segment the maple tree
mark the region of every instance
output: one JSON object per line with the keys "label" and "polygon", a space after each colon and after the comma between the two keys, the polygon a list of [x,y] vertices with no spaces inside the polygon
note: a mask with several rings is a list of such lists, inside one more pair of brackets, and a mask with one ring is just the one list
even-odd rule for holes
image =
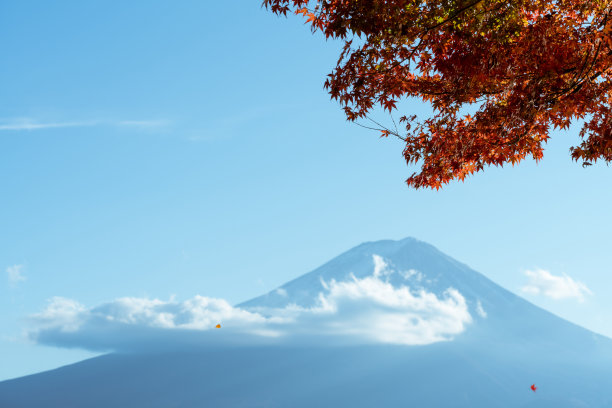
{"label": "maple tree", "polygon": [[[262,5],[281,16],[291,12],[304,16],[312,31],[345,41],[337,65],[324,83],[332,98],[340,102],[349,121],[366,118],[376,104],[391,112],[402,97],[417,97],[431,104],[434,110],[433,116],[421,121],[414,115],[398,118],[406,132],[376,124],[382,136],[396,136],[405,142],[404,156],[408,164],[421,164],[421,169],[407,180],[408,186],[438,188],[452,180],[464,178],[488,165],[515,164],[530,155],[537,161],[543,157],[543,144],[548,140],[550,127],[567,129],[573,119],[586,119],[581,132],[582,144],[571,148],[571,157],[586,166],[600,159],[610,162],[612,158],[611,78],[612,42],[611,0],[264,0]],[[464,113],[469,108],[477,108],[474,114]]]}

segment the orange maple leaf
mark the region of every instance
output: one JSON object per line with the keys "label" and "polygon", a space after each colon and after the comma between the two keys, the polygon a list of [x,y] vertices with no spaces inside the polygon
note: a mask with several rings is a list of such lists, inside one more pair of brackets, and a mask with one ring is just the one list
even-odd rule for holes
{"label": "orange maple leaf", "polygon": [[[515,164],[531,156],[537,161],[542,158],[544,144],[549,137],[549,124],[567,129],[574,120],[592,115],[580,131],[581,145],[571,148],[571,159],[590,165],[601,159],[612,163],[612,126],[608,119],[612,114],[612,77],[609,73],[612,62],[612,20],[607,1],[569,0],[562,2],[497,0],[457,2],[390,0],[363,1],[349,0],[263,0],[263,5],[279,15],[291,10],[315,30],[345,42],[336,66],[323,85],[340,105],[349,121],[364,118],[378,105],[390,113],[404,97],[416,97],[431,105],[436,113],[424,122],[402,116],[401,122],[406,126],[404,157],[408,165],[420,163],[421,169],[406,181],[413,188],[429,187],[438,189],[453,180],[460,180],[491,165]],[[463,115],[461,108],[477,104],[477,112]],[[354,36],[362,37],[364,44],[354,48],[350,47]],[[465,3],[460,10],[456,10],[457,3]],[[452,164],[439,165],[441,160]]]}

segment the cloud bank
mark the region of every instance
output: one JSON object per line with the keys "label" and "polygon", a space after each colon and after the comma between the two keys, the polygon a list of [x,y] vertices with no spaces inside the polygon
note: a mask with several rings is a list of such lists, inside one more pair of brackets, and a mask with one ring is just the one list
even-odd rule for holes
{"label": "cloud bank", "polygon": [[415,293],[408,286],[395,287],[382,279],[384,267],[382,260],[375,258],[374,274],[362,279],[354,278],[341,282],[327,281],[314,307],[303,307],[292,304],[282,308],[257,308],[245,309],[234,307],[222,299],[200,296],[184,301],[135,298],[121,298],[95,307],[89,308],[73,300],[59,297],[53,298],[43,312],[29,317],[33,327],[29,334],[31,339],[46,345],[82,348],[95,351],[133,351],[149,349],[183,349],[187,347],[273,345],[336,345],[379,344],[422,345],[449,340],[465,330],[465,326],[472,322],[465,299],[457,290],[450,288],[439,297],[422,289]]}
{"label": "cloud bank", "polygon": [[553,275],[548,271],[540,269],[528,270],[524,272],[528,279],[528,284],[520,289],[525,293],[537,295],[542,295],[556,300],[574,298],[583,301],[585,293],[591,295],[592,293],[585,284],[574,280],[570,277],[566,275],[562,276],[557,276]]}

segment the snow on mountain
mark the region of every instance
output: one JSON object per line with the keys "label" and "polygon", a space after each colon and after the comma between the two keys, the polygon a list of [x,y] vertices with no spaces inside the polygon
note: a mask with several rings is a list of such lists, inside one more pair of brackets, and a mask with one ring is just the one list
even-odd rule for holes
{"label": "snow on mountain", "polygon": [[266,294],[242,303],[236,306],[247,309],[268,308],[282,308],[292,303],[304,307],[313,307],[318,300],[318,294],[326,289],[325,285],[331,281],[342,282],[374,276],[396,287],[407,286],[416,291],[423,289],[440,296],[449,288],[456,288],[466,299],[473,310],[479,300],[488,304],[510,304],[516,301],[516,296],[497,285],[485,277],[442,253],[432,246],[411,237],[397,241],[388,240],[364,243],[344,253],[311,272],[303,275]]}

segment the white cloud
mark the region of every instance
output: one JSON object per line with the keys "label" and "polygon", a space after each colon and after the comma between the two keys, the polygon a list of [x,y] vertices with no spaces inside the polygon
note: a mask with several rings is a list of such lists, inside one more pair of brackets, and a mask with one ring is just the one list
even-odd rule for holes
{"label": "white cloud", "polygon": [[415,345],[427,344],[440,341],[451,340],[453,335],[461,333],[472,319],[468,311],[464,297],[455,289],[449,288],[445,293],[443,298],[439,298],[434,294],[421,290],[414,295],[407,286],[396,288],[389,283],[380,280],[378,276],[370,276],[362,279],[352,277],[352,281],[342,282],[330,281],[328,294],[319,294],[319,306],[307,310],[311,313],[302,317],[309,323],[305,326],[308,330],[315,329],[312,333],[323,333],[337,338],[337,341]]}
{"label": "white cloud", "polygon": [[23,273],[23,265],[15,265],[7,267],[6,271],[9,283],[12,287],[15,287],[18,283],[26,280],[26,278]]}
{"label": "white cloud", "polygon": [[76,332],[84,320],[84,316],[86,309],[84,306],[73,300],[60,297],[54,297],[50,300],[46,309],[41,313],[31,316],[30,319],[37,324],[40,329],[57,329],[63,332]]}
{"label": "white cloud", "polygon": [[276,288],[276,293],[283,297],[287,297],[288,295],[287,291],[283,288],[278,288],[277,290]]}
{"label": "white cloud", "polygon": [[[35,328],[29,333],[30,337],[40,343],[70,348],[75,347],[98,351],[115,350],[122,351],[171,348],[180,348],[198,346],[240,344],[256,344],[265,342],[266,338],[281,335],[272,326],[282,322],[282,318],[266,318],[261,315],[232,307],[226,300],[197,296],[181,303],[173,300],[164,301],[157,299],[135,298],[120,298],[93,308],[88,308],[74,300],[58,297],[52,298],[44,312],[29,317],[30,321]],[[222,324],[222,329],[214,328],[218,323]]]}
{"label": "white cloud", "polygon": [[85,121],[43,122],[29,118],[16,118],[10,120],[0,121],[0,131],[28,131],[49,129],[56,128],[82,127],[103,126],[117,126],[128,127],[149,128],[167,125],[168,121],[156,120],[135,120],[113,121],[105,121],[101,120]]}
{"label": "white cloud", "polygon": [[585,284],[574,280],[570,277],[564,274],[564,276],[557,276],[553,275],[548,271],[540,269],[528,270],[524,272],[528,279],[528,284],[521,288],[523,292],[536,295],[542,295],[554,299],[560,299],[575,298],[580,301],[584,301],[584,295],[587,294],[591,295],[592,293]]}
{"label": "white cloud", "polygon": [[[330,281],[319,295],[317,305],[309,309],[292,304],[283,308],[242,309],[233,307],[225,300],[198,296],[185,301],[133,298],[120,298],[93,308],[88,308],[70,299],[53,298],[43,312],[30,318],[34,327],[29,336],[40,343],[65,347],[77,347],[92,350],[115,350],[122,351],[167,348],[204,347],[212,345],[301,344],[318,344],[335,345],[380,343],[418,345],[450,340],[465,329],[465,325],[472,321],[464,298],[457,290],[450,288],[440,298],[423,290],[413,294],[406,286],[396,288],[374,275],[361,279],[353,278],[345,282]],[[220,329],[214,328],[217,323],[222,324]]]}

